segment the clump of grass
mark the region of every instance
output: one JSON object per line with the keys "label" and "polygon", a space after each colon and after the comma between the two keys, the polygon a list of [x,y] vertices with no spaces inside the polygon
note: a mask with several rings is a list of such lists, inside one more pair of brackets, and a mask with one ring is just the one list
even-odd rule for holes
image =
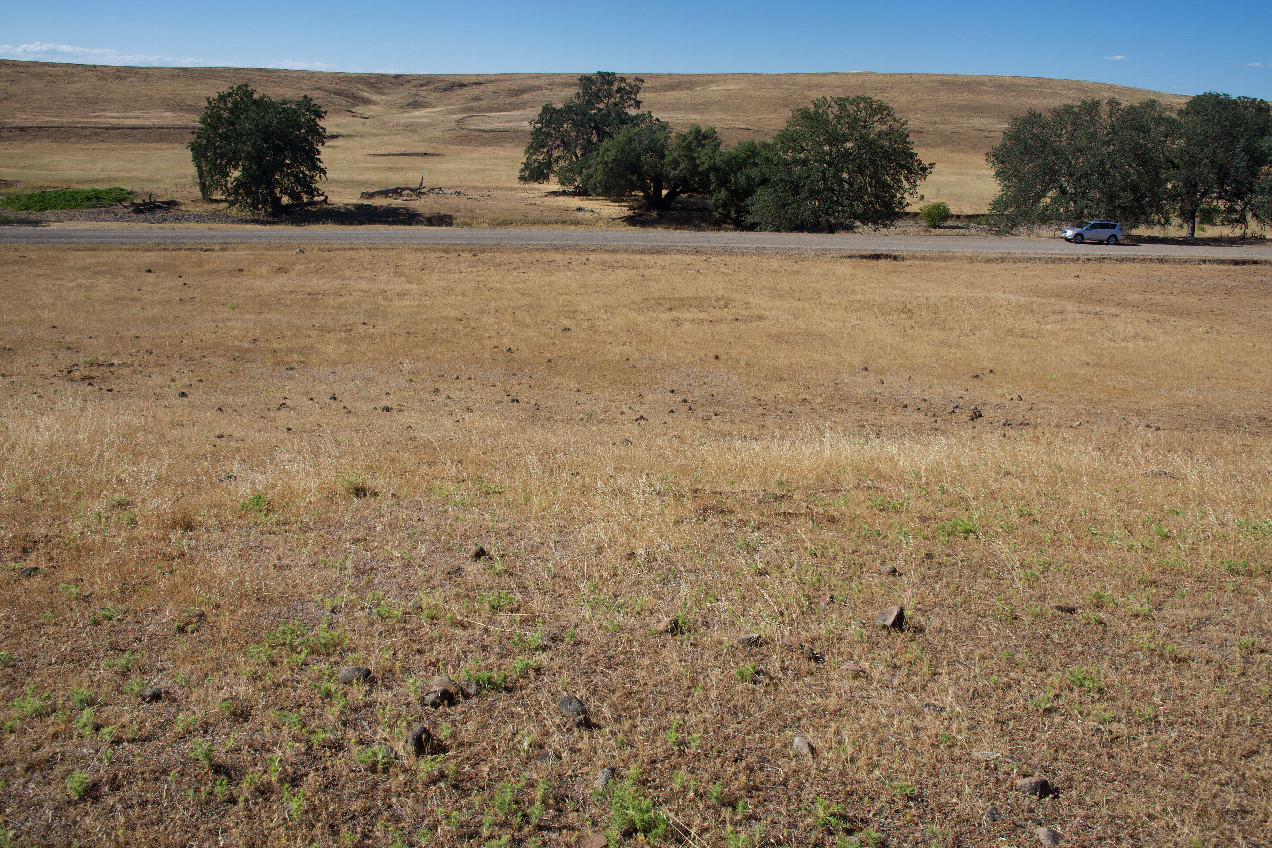
{"label": "clump of grass", "polygon": [[72,189],[46,190],[16,194],[0,199],[0,207],[25,212],[78,209],[130,201],[135,198],[137,192],[121,187],[111,187],[95,189]]}

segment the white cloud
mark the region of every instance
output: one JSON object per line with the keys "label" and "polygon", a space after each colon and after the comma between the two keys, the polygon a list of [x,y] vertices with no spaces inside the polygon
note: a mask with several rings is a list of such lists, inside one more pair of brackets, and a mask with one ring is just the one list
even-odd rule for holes
{"label": "white cloud", "polygon": [[334,65],[328,63],[292,60],[283,60],[264,66],[271,69],[283,69],[312,71],[335,72],[358,72],[355,70],[347,69]]}
{"label": "white cloud", "polygon": [[1256,68],[1272,67],[1272,65],[1266,64],[1262,62],[1253,62],[1244,64],[1243,67],[1250,68]]}
{"label": "white cloud", "polygon": [[1105,56],[1104,59],[1108,61],[1122,61],[1126,59],[1126,56],[1122,55],[1113,55],[1109,56]]}
{"label": "white cloud", "polygon": [[40,42],[34,42],[18,45],[0,44],[0,58],[33,61],[42,61],[135,66],[208,66],[212,63],[193,58],[180,58],[158,55],[122,53],[112,48],[94,48],[71,45]]}

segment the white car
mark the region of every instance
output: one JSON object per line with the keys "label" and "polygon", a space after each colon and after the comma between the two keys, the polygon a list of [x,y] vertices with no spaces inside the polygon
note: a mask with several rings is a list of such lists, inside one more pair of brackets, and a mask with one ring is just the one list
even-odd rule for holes
{"label": "white car", "polygon": [[1079,226],[1067,227],[1061,230],[1061,235],[1066,241],[1079,244],[1089,241],[1094,242],[1102,242],[1109,245],[1119,244],[1123,237],[1123,231],[1119,223],[1103,221],[1085,221]]}

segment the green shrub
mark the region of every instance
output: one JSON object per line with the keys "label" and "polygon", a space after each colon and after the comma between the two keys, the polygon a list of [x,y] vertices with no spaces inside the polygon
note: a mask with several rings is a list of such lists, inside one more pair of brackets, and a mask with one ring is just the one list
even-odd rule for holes
{"label": "green shrub", "polygon": [[951,211],[947,203],[938,201],[922,206],[919,213],[928,227],[936,228],[941,226],[948,222],[951,217]]}
{"label": "green shrub", "polygon": [[134,200],[135,191],[119,187],[110,187],[97,189],[69,189],[37,191],[12,195],[0,200],[0,206],[13,210],[27,212],[84,208]]}

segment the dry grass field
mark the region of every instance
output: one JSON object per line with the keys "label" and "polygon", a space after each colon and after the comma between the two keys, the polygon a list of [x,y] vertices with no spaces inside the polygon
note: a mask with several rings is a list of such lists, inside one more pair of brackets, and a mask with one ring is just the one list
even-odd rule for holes
{"label": "dry grass field", "polygon": [[[412,76],[231,69],[128,68],[0,61],[0,179],[16,180],[20,188],[119,185],[191,202],[199,197],[186,143],[207,98],[242,81],[273,97],[310,95],[329,112],[325,125],[336,137],[324,148],[329,193],[334,203],[354,203],[363,190],[423,183],[451,191],[423,204],[427,212],[453,215],[457,223],[479,225],[542,224],[609,226],[626,211],[608,202],[551,197],[544,186],[519,185],[516,178],[532,120],[544,103],[562,103],[577,89],[577,74],[519,74],[476,76]],[[694,122],[719,128],[727,142],[772,136],[794,110],[817,97],[864,94],[888,101],[910,125],[917,152],[938,167],[921,188],[927,200],[946,200],[956,213],[984,213],[997,189],[983,157],[1014,115],[1089,98],[1117,97],[1128,102],[1153,97],[1178,108],[1186,97],[1088,82],[1026,78],[849,73],[786,75],[645,75],[644,106],[680,129]]]}
{"label": "dry grass field", "polygon": [[[1272,618],[1272,364],[1269,266],[968,259],[891,261],[800,255],[313,247],[103,248],[0,246],[0,736],[0,837],[12,845],[462,845],[913,846],[1040,845],[1037,828],[1054,828],[1064,846],[1266,846],[1272,827]],[[566,695],[587,705],[582,727],[560,711]],[[432,707],[440,674],[464,690]],[[893,604],[906,611],[899,630],[875,622]],[[1016,781],[1043,777],[1051,789],[1030,795]],[[419,725],[431,735],[417,752],[407,739]],[[352,666],[369,668],[370,679],[340,682]]]}

